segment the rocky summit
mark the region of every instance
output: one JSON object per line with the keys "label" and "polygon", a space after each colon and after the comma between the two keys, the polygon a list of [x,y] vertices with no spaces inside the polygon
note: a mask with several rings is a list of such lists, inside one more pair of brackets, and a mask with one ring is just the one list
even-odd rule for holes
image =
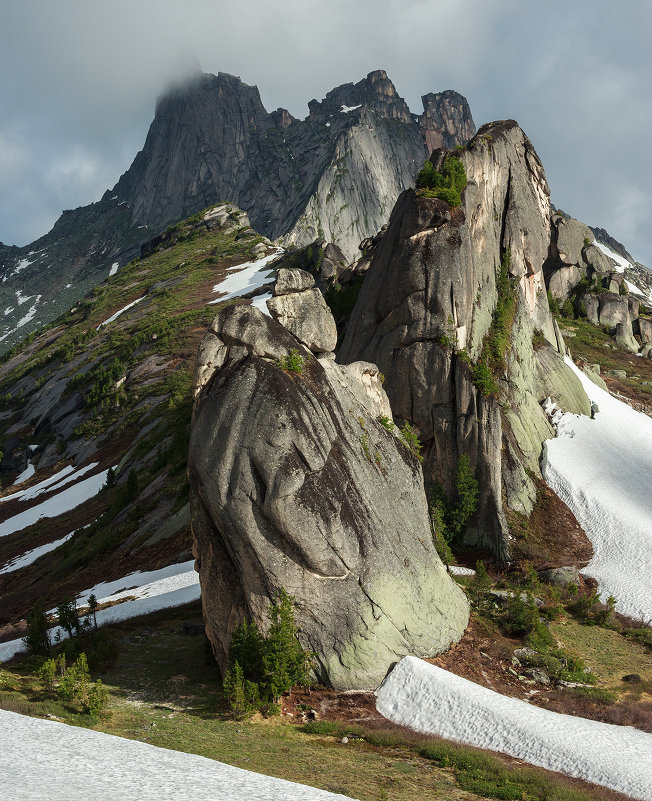
{"label": "rocky summit", "polygon": [[374,234],[387,220],[399,193],[414,183],[417,172],[435,144],[463,144],[476,132],[466,99],[452,90],[423,96],[424,114],[413,115],[383,70],[374,71],[356,84],[345,84],[329,92],[321,102],[311,99],[306,119],[295,119],[285,108],[267,113],[256,88],[227,73],[198,75],[160,97],[144,146],[117,184],[96,203],[63,213],[50,233],[22,249],[0,245],[0,304],[5,311],[0,328],[0,349],[6,349],[36,328],[56,318],[94,287],[139,253],[140,245],[180,221],[220,201],[230,201],[248,213],[255,230],[270,238],[284,237],[285,244],[305,245],[320,237],[338,245],[351,260],[361,240]]}
{"label": "rocky summit", "polygon": [[[192,528],[207,633],[221,668],[226,668],[232,631],[246,617],[253,618],[263,631],[268,627],[267,606],[282,588],[294,597],[302,645],[315,654],[318,679],[338,689],[370,689],[378,685],[393,662],[405,655],[435,656],[461,637],[469,618],[466,599],[447,573],[434,548],[420,464],[415,454],[394,429],[389,403],[374,364],[360,362],[339,366],[325,347],[336,342],[334,319],[313,294],[313,277],[299,270],[281,270],[270,306],[278,320],[271,319],[254,307],[230,307],[218,313],[200,348],[195,384],[196,396],[189,453]],[[292,311],[287,329],[280,321],[279,300]]]}

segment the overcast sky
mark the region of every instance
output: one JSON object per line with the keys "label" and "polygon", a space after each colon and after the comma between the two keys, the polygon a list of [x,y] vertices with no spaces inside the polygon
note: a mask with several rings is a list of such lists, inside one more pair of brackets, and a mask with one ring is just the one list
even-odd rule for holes
{"label": "overcast sky", "polygon": [[515,118],[533,142],[543,162],[555,204],[586,223],[607,228],[638,259],[652,267],[652,145],[652,2],[648,0],[454,0],[282,0],[227,0],[0,0],[0,110],[0,242],[24,245],[48,231],[63,209],[88,204],[117,182],[143,144],[157,97],[171,81],[199,66],[206,72],[229,72],[258,87],[267,110],[286,106],[296,117],[306,117],[308,101],[345,82],[355,82],[374,69],[384,68],[414,113],[422,110],[420,95],[451,88],[467,96],[476,124],[503,118]]}

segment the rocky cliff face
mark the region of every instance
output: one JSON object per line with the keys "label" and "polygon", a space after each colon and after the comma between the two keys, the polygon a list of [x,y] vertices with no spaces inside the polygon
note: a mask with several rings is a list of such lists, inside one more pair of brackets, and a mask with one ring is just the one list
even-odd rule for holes
{"label": "rocky cliff face", "polygon": [[[536,498],[530,474],[540,475],[538,463],[542,441],[554,434],[539,404],[549,394],[563,402],[563,408],[588,413],[589,403],[578,381],[565,366],[558,352],[564,345],[549,313],[543,269],[550,250],[551,231],[549,193],[544,172],[533,146],[514,121],[485,125],[463,151],[454,151],[465,167],[467,182],[460,207],[451,209],[445,201],[409,189],[401,196],[392,214],[389,227],[377,245],[337,360],[342,363],[362,359],[375,362],[386,377],[385,387],[395,415],[414,424],[425,446],[424,473],[428,487],[439,481],[450,496],[458,457],[468,453],[481,488],[479,510],[466,535],[468,544],[485,547],[501,558],[509,558],[509,538],[503,506],[528,514]],[[502,368],[495,370],[495,389],[478,380],[477,364],[487,360],[487,347],[496,333],[496,307],[505,291],[514,293],[514,303],[505,334],[509,345]],[[498,279],[501,264],[508,267],[511,287],[501,289]],[[440,149],[430,159],[439,170],[450,153]]]}
{"label": "rocky cliff face", "polygon": [[434,550],[420,464],[410,449],[378,420],[392,415],[375,366],[362,362],[341,366],[324,350],[335,346],[335,326],[309,274],[298,270],[281,270],[270,310],[288,328],[252,307],[225,308],[215,319],[200,348],[196,377],[196,398],[189,454],[192,526],[207,632],[222,670],[226,665],[232,629],[246,616],[252,616],[263,631],[268,627],[266,607],[282,586],[295,597],[302,644],[316,654],[319,679],[339,689],[372,689],[383,679],[392,662],[406,654],[434,655],[462,636],[469,615],[465,597],[446,572]]}
{"label": "rocky cliff face", "polygon": [[339,245],[349,259],[356,255],[359,242],[383,226],[399,193],[412,183],[429,150],[428,142],[464,143],[473,132],[473,122],[465,99],[451,91],[429,96],[422,119],[412,115],[384,71],[378,70],[356,84],[345,84],[330,92],[322,102],[311,100],[307,119],[297,120],[284,109],[266,113],[257,89],[228,74],[200,75],[160,99],[144,147],[120,181],[96,204],[64,213],[51,232],[26,248],[0,248],[0,303],[5,311],[0,324],[0,349],[6,348],[39,325],[52,320],[119,267],[138,254],[139,245],[168,226],[219,201],[231,201],[249,213],[253,228],[272,239],[288,233],[286,242],[305,246],[320,236]]}

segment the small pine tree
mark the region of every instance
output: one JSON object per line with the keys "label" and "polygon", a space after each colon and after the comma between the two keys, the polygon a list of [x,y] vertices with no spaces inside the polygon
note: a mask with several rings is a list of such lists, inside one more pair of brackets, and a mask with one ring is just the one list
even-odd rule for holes
{"label": "small pine tree", "polygon": [[263,655],[265,647],[265,641],[254,620],[244,620],[234,631],[231,640],[229,651],[229,658],[232,665],[237,663],[243,674],[249,680],[259,684],[263,681],[264,675]]}
{"label": "small pine tree", "polygon": [[51,658],[44,662],[38,671],[38,677],[45,692],[54,692],[56,671],[56,661]]}
{"label": "small pine tree", "polygon": [[250,714],[260,706],[260,696],[257,684],[246,679],[242,668],[238,662],[234,661],[224,674],[223,685],[224,695],[229,704],[232,714],[237,718],[242,718]]}
{"label": "small pine tree", "polygon": [[106,487],[110,488],[116,486],[116,475],[115,471],[113,467],[108,469],[106,479]]}
{"label": "small pine tree", "polygon": [[80,633],[80,623],[76,605],[76,599],[72,598],[68,598],[61,602],[57,607],[57,614],[59,621],[59,625],[67,632],[71,640],[75,635]]}
{"label": "small pine tree", "polygon": [[137,496],[138,492],[138,479],[137,474],[134,468],[132,468],[129,473],[127,479],[125,492],[128,500],[132,500]]}
{"label": "small pine tree", "polygon": [[303,650],[297,638],[297,630],[291,597],[282,587],[278,597],[270,606],[269,613],[271,624],[267,639],[263,661],[266,682],[271,698],[276,701],[283,692],[289,691],[295,684],[309,684],[309,657]]}
{"label": "small pine tree", "polygon": [[44,656],[48,654],[51,648],[51,644],[46,614],[42,602],[38,601],[27,616],[27,632],[23,640],[29,653]]}
{"label": "small pine tree", "polygon": [[91,594],[88,599],[89,616],[92,616],[94,628],[97,629],[97,618],[98,602],[95,594]]}

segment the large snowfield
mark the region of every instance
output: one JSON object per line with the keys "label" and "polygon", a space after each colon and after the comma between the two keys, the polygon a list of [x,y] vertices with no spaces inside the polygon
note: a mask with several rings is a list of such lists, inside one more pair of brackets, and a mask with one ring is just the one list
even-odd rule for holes
{"label": "large snowfield", "polygon": [[530,763],[604,786],[645,801],[652,801],[652,735],[633,728],[613,725],[548,711],[514,698],[509,698],[414,657],[406,657],[394,668],[376,693],[378,711],[388,719],[410,728],[512,756]]}
{"label": "large snowfield", "polygon": [[166,799],[173,801],[333,801],[347,797],[227,765],[201,756],[164,749],[140,742],[55,722],[36,719],[0,710],[0,741],[2,745],[2,797],[14,801],[34,801],[41,798],[50,801],[162,801]]}
{"label": "large snowfield", "polygon": [[647,622],[652,622],[652,419],[634,410],[594,384],[567,357],[566,362],[579,378],[587,394],[600,407],[594,418],[567,413],[562,415],[557,425],[557,437],[544,443],[542,470],[545,480],[574,513],[593,545],[594,555],[583,573],[597,579],[603,601],[613,594],[619,612]]}

